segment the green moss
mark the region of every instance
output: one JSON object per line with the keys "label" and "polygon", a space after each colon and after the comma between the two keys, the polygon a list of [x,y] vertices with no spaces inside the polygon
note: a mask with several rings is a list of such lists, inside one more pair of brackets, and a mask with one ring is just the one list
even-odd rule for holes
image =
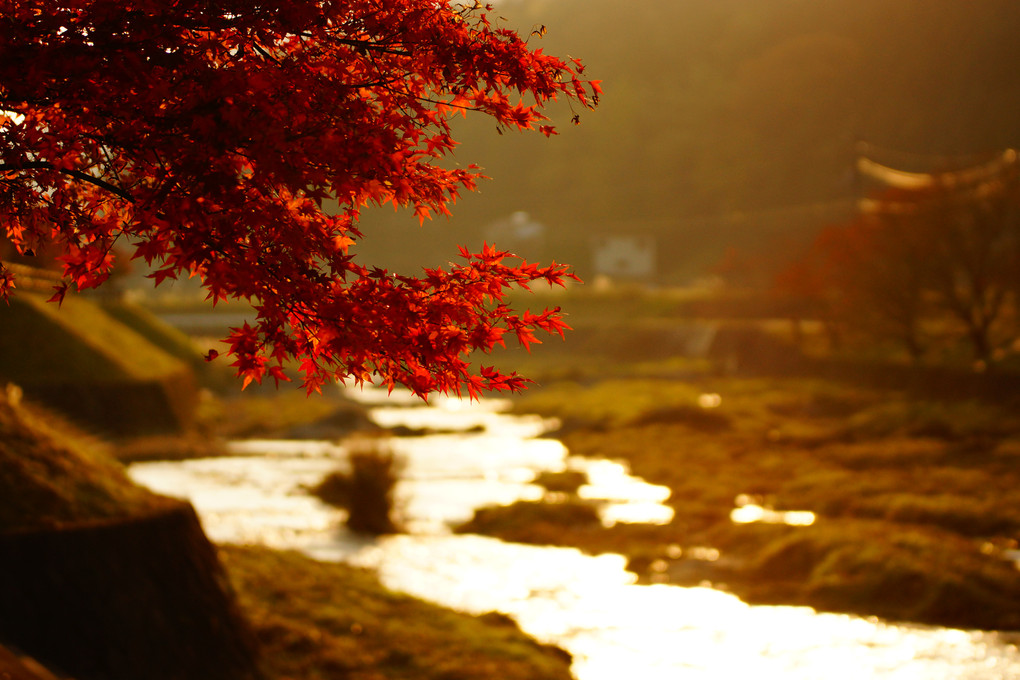
{"label": "green moss", "polygon": [[264,438],[297,436],[294,429],[313,426],[323,426],[323,438],[330,438],[330,432],[349,431],[372,428],[364,407],[336,396],[319,394],[306,395],[305,391],[289,385],[282,385],[278,390],[271,387],[261,390],[250,389],[242,393],[204,400],[199,406],[197,420],[204,429],[224,438]]}
{"label": "green moss", "polygon": [[879,523],[854,523],[846,525],[812,528],[798,535],[792,535],[761,557],[757,567],[761,571],[782,562],[778,557],[799,544],[813,553],[807,573],[802,574],[799,591],[805,601],[831,609],[867,612],[890,618],[928,621],[958,627],[990,627],[1016,629],[1019,625],[1020,587],[1012,564],[981,550],[981,546],[947,532],[913,527],[897,527]]}
{"label": "green moss", "polygon": [[558,417],[569,423],[597,428],[614,426],[638,419],[647,414],[672,407],[696,407],[698,397],[701,392],[697,386],[684,382],[649,379],[609,379],[586,385],[567,381],[552,384],[540,389],[536,388],[522,396],[515,405],[515,409],[522,412],[540,412]]}
{"label": "green moss", "polygon": [[571,494],[576,494],[579,488],[588,482],[587,474],[583,472],[574,470],[565,470],[560,472],[546,471],[540,472],[535,478],[534,483],[546,489],[547,491]]}
{"label": "green moss", "polygon": [[854,415],[847,423],[847,433],[859,438],[887,436],[897,434],[955,440],[976,436],[999,435],[1020,429],[1020,420],[1010,405],[977,400],[951,401],[934,401],[897,399],[874,404]]}

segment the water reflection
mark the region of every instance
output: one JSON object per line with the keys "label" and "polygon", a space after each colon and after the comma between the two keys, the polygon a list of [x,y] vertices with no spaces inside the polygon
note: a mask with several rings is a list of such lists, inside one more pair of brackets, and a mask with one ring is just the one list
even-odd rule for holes
{"label": "water reflection", "polygon": [[810,511],[778,511],[770,507],[761,505],[760,500],[744,493],[736,497],[735,506],[730,515],[731,522],[745,524],[753,523],[782,524],[793,526],[810,526],[816,521],[816,514]]}
{"label": "water reflection", "polygon": [[697,397],[697,402],[700,407],[707,409],[716,408],[720,406],[722,400],[720,395],[716,393],[702,393]]}
{"label": "water reflection", "polygon": [[[638,584],[619,555],[587,556],[572,549],[511,544],[484,537],[452,535],[442,529],[446,521],[464,516],[474,504],[509,501],[543,491],[529,483],[538,469],[560,470],[571,464],[563,447],[553,440],[510,436],[525,429],[523,422],[487,407],[470,414],[484,421],[482,431],[397,439],[395,449],[408,460],[408,478],[398,489],[417,534],[369,540],[352,535],[341,526],[342,513],[311,498],[302,491],[343,460],[343,448],[316,442],[249,442],[235,445],[240,457],[132,466],[132,476],[160,491],[191,497],[212,540],[262,543],[301,550],[321,559],[342,560],[376,568],[387,586],[469,612],[501,611],[511,615],[535,638],[561,645],[575,656],[574,672],[580,680],[606,680],[635,675],[643,680],[746,677],[803,680],[822,678],[990,679],[1020,677],[1020,653],[997,634],[889,624],[850,616],[818,614],[808,608],[749,606],[723,591]],[[626,479],[626,470],[608,463],[591,463],[591,494],[611,495],[641,486]],[[662,489],[642,489],[637,498],[650,503],[664,498]],[[443,411],[445,419],[456,409],[472,412],[461,405]],[[413,408],[398,409],[415,418],[421,415]],[[670,555],[688,552],[676,545]]]}
{"label": "water reflection", "polygon": [[668,487],[650,484],[630,475],[627,467],[619,462],[607,460],[589,460],[573,457],[568,460],[569,467],[586,473],[589,482],[578,489],[578,496],[584,499],[610,501],[601,509],[601,519],[608,527],[618,522],[633,523],[667,524],[672,520],[674,512],[670,507],[662,504],[669,498],[671,491]]}

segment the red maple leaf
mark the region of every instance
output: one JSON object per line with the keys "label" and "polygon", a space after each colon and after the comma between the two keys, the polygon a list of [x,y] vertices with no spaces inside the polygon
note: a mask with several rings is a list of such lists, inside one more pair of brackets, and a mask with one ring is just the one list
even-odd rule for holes
{"label": "red maple leaf", "polygon": [[[541,278],[558,286],[574,276],[564,267],[536,268],[488,245],[478,254],[461,251],[468,262],[418,278],[398,277],[354,261],[361,207],[391,203],[408,206],[421,218],[448,213],[448,204],[481,177],[476,166],[445,168],[440,161],[454,146],[449,119],[471,108],[493,117],[499,126],[554,133],[540,109],[558,96],[592,108],[600,92],[597,82],[580,79],[582,64],[543,54],[512,31],[492,25],[483,10],[444,0],[289,0],[285,3],[170,3],[153,0],[94,0],[70,4],[43,0],[0,0],[4,26],[0,49],[0,221],[17,250],[50,247],[64,265],[64,281],[54,297],[59,300],[67,290],[100,286],[111,271],[113,244],[133,243],[138,257],[155,266],[154,280],[198,275],[212,300],[240,299],[254,303],[258,316],[253,325],[234,330],[227,341],[242,382],[285,379],[280,366],[297,357],[305,386],[312,391],[329,380],[363,381],[374,375],[387,385],[403,384],[418,392],[521,388],[524,379],[471,371],[466,358],[472,350],[488,351],[510,330],[525,344],[535,341],[534,331],[562,332],[555,313],[521,319],[505,303],[507,292]],[[14,277],[0,268],[0,297],[14,291]],[[326,197],[340,202],[340,215],[327,215],[320,207]]]}

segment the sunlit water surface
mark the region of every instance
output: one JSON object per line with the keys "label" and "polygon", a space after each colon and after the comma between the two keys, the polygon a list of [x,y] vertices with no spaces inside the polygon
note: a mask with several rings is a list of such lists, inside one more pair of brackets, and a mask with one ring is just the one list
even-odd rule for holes
{"label": "sunlit water surface", "polygon": [[233,444],[236,457],[132,465],[133,478],[158,491],[191,499],[212,541],[251,542],[298,549],[320,559],[343,561],[376,568],[386,586],[474,614],[496,610],[512,615],[527,633],[562,647],[574,656],[573,672],[580,680],[729,678],[836,679],[885,678],[926,680],[1020,678],[1020,651],[997,633],[887,624],[858,617],[817,613],[809,608],[750,606],[725,593],[705,588],[637,584],[619,555],[587,556],[573,549],[510,544],[486,537],[450,534],[448,524],[468,519],[479,505],[541,498],[543,490],[531,483],[537,471],[586,466],[592,484],[581,489],[586,497],[614,500],[604,512],[603,521],[670,521],[666,490],[630,477],[622,466],[608,461],[585,462],[570,458],[560,442],[539,437],[549,424],[538,418],[506,415],[500,401],[473,403],[442,399],[430,406],[390,405],[374,391],[359,396],[375,405],[374,416],[380,424],[453,431],[448,433],[394,440],[393,448],[407,462],[398,495],[411,534],[377,539],[359,538],[342,528],[343,513],[306,494],[304,489],[345,463],[345,449],[333,443],[296,441],[246,441]]}

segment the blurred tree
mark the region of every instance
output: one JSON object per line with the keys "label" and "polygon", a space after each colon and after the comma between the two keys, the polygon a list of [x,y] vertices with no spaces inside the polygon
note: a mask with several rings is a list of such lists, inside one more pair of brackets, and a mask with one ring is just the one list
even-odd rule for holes
{"label": "blurred tree", "polygon": [[[114,266],[113,244],[132,243],[137,256],[155,267],[154,280],[199,275],[213,301],[232,298],[252,301],[258,314],[255,325],[235,329],[227,340],[244,384],[268,376],[284,380],[283,363],[297,357],[309,391],[331,379],[363,381],[375,374],[390,386],[400,382],[421,395],[436,390],[520,389],[524,379],[466,363],[471,350],[490,350],[507,332],[528,345],[537,330],[563,333],[558,310],[516,313],[504,303],[507,289],[542,279],[556,285],[572,275],[562,265],[535,266],[488,247],[448,270],[432,269],[419,278],[394,276],[356,261],[350,249],[359,240],[358,219],[363,206],[387,203],[409,207],[419,219],[446,212],[460,190],[474,188],[478,168],[445,167],[440,161],[454,148],[449,119],[468,110],[485,113],[500,127],[553,133],[539,109],[559,96],[589,108],[597,100],[598,83],[580,80],[581,63],[547,56],[511,30],[491,25],[485,7],[442,0],[293,0],[201,2],[0,0],[0,224],[19,253],[56,246],[63,264],[63,283],[54,297],[103,284]],[[13,291],[14,277],[0,265],[0,296]],[[327,214],[321,206],[329,198],[339,201],[338,214]]]}
{"label": "blurred tree", "polygon": [[838,272],[842,253],[846,252],[842,247],[832,245],[843,240],[842,227],[831,226],[822,230],[802,254],[791,259],[774,277],[771,293],[778,301],[778,308],[793,322],[794,336],[800,340],[802,321],[821,321],[831,347],[836,348],[842,344],[844,318],[839,313],[841,291],[837,283],[841,278]]}
{"label": "blurred tree", "polygon": [[929,242],[934,246],[931,265],[933,287],[941,305],[957,318],[963,327],[979,366],[987,366],[993,358],[996,343],[995,328],[1003,313],[1010,293],[1015,293],[1017,253],[1020,230],[1016,154],[1011,152],[1010,163],[1003,173],[971,186],[957,186],[939,182],[929,195],[918,201],[918,219],[930,224],[935,232]]}
{"label": "blurred tree", "polygon": [[782,270],[775,279],[773,292],[784,300],[790,316],[796,320],[817,319],[823,322],[832,345],[839,346],[848,334],[877,339],[891,339],[901,344],[914,361],[919,360],[926,348],[922,328],[924,294],[922,269],[924,265],[923,252],[910,246],[915,232],[908,229],[912,224],[895,225],[866,218],[859,218],[847,224],[830,226],[821,230],[804,255]]}
{"label": "blurred tree", "polygon": [[924,325],[939,312],[954,317],[971,347],[976,366],[988,366],[998,344],[1016,332],[999,324],[1010,301],[1016,306],[1018,278],[1015,271],[1020,255],[1020,178],[1016,152],[1009,150],[980,165],[928,173],[897,170],[863,159],[860,167],[871,177],[887,187],[860,202],[861,214],[849,224],[823,229],[802,258],[793,262],[776,278],[775,291],[800,310],[874,337],[892,337],[899,341],[915,361],[925,352]]}

